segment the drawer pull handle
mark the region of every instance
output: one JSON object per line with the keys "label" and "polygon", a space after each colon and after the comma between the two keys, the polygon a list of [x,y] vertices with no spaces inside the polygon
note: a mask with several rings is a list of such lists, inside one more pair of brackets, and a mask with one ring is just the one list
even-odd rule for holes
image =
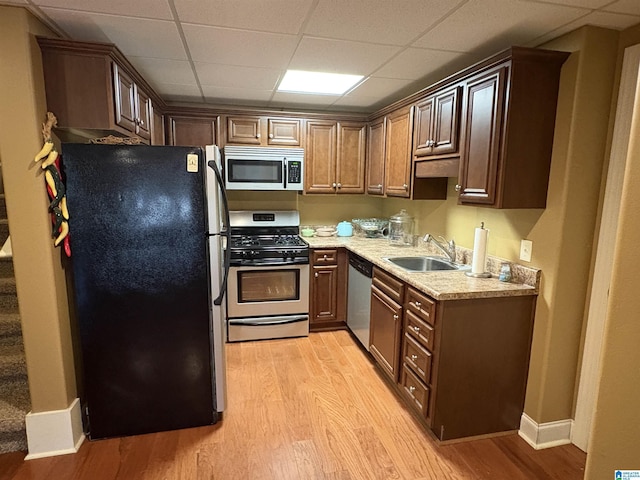
{"label": "drawer pull handle", "polygon": [[413,330],[417,333],[421,332],[420,331],[420,327],[416,326],[413,326]]}
{"label": "drawer pull handle", "polygon": [[326,261],[328,257],[327,257],[326,253],[324,256],[323,254],[323,260],[325,260]]}
{"label": "drawer pull handle", "polygon": [[414,354],[411,355],[411,360],[413,361],[417,360],[418,356]]}
{"label": "drawer pull handle", "polygon": [[415,304],[415,305],[419,310],[421,307],[421,302],[416,301]]}
{"label": "drawer pull handle", "polygon": [[416,389],[416,387],[414,386],[409,386],[409,391],[410,393],[414,393]]}

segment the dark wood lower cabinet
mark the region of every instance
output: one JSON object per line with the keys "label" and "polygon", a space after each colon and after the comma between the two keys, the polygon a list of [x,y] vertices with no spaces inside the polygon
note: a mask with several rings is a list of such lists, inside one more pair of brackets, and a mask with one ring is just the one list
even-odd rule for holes
{"label": "dark wood lower cabinet", "polygon": [[311,250],[310,287],[310,331],[319,331],[340,328],[346,328],[346,314],[348,263],[346,249],[341,248],[333,249],[315,249]]}
{"label": "dark wood lower cabinet", "polygon": [[371,291],[371,314],[370,337],[370,353],[376,360],[382,369],[392,380],[397,381],[398,377],[400,361],[400,338],[402,330],[402,306],[394,301],[374,285]]}
{"label": "dark wood lower cabinet", "polygon": [[433,391],[430,406],[432,417],[432,429],[440,441],[514,430],[519,429],[524,403],[536,296],[519,296],[438,302],[435,356],[432,374]]}
{"label": "dark wood lower cabinet", "polygon": [[536,296],[520,296],[437,301],[376,267],[371,290],[371,316],[370,353],[382,371],[393,383],[396,389],[424,424],[442,441],[518,430],[524,405]]}

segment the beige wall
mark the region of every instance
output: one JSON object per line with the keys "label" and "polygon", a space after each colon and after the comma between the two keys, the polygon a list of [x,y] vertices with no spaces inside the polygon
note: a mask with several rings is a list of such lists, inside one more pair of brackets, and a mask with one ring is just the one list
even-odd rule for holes
{"label": "beige wall", "polygon": [[[613,270],[609,294],[608,309],[602,348],[600,381],[590,440],[590,450],[587,460],[585,479],[594,480],[613,477],[613,472],[618,469],[640,469],[640,408],[640,383],[638,379],[638,370],[640,363],[640,351],[637,340],[640,336],[640,323],[638,317],[640,302],[637,291],[637,273],[640,268],[640,252],[637,247],[640,237],[640,196],[637,187],[640,181],[640,99],[636,97],[630,143],[628,151]],[[640,43],[640,25],[622,32],[619,45],[617,73],[620,73],[624,48]]]}
{"label": "beige wall", "polygon": [[61,251],[53,247],[51,237],[51,225],[47,212],[48,203],[41,171],[33,162],[33,158],[42,146],[41,125],[46,113],[42,69],[39,50],[34,35],[50,33],[23,8],[0,7],[0,154],[14,257],[15,272],[26,355],[33,412],[63,409],[68,407],[76,392],[65,276],[61,263]]}
{"label": "beige wall", "polygon": [[[547,205],[547,209],[499,210],[458,205],[454,179],[449,180],[447,200],[371,199],[365,196],[291,196],[289,202],[274,204],[300,209],[302,223],[323,224],[360,216],[390,216],[404,209],[415,218],[416,233],[440,234],[467,248],[473,248],[474,228],[483,222],[490,231],[488,254],[519,262],[520,241],[525,238],[533,241],[532,265],[542,269],[542,289],[538,299],[525,411],[534,421],[541,423],[572,418],[587,296],[604,160],[607,152],[607,135],[616,63],[618,32],[587,26],[551,42],[544,47],[573,52],[563,67]],[[265,194],[242,193],[243,202],[232,202],[232,207],[253,208],[264,204]]]}
{"label": "beige wall", "polygon": [[569,34],[544,47],[573,52],[564,65],[562,72],[547,208],[532,210],[498,210],[457,205],[454,179],[450,179],[447,201],[424,201],[386,200],[383,210],[385,215],[390,215],[404,208],[414,216],[419,233],[441,234],[462,246],[472,249],[474,230],[482,221],[489,230],[488,254],[519,262],[520,239],[533,240],[532,265],[542,269],[542,288],[538,299],[525,411],[532,419],[539,423],[572,418],[585,303],[588,290],[588,280],[607,134],[618,35],[613,31],[588,27]]}

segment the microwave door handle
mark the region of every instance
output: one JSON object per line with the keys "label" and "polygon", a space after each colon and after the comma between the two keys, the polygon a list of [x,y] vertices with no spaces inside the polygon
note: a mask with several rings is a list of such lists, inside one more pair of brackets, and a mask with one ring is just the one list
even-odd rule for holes
{"label": "microwave door handle", "polygon": [[287,162],[286,158],[284,158],[283,163],[284,181],[284,189],[288,188],[287,187]]}
{"label": "microwave door handle", "polygon": [[222,199],[224,220],[225,226],[220,233],[220,235],[226,237],[226,244],[224,249],[223,272],[223,278],[219,294],[217,298],[213,300],[214,305],[218,306],[222,304],[223,299],[226,292],[230,265],[230,258],[231,254],[229,246],[230,231],[229,224],[230,226],[228,199],[222,176],[215,161],[212,160],[208,162],[208,166],[213,170],[217,181],[219,185]]}

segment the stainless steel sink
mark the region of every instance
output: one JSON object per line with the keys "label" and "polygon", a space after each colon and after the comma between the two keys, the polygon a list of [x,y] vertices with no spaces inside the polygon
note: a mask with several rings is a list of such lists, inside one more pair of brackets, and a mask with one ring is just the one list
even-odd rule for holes
{"label": "stainless steel sink", "polygon": [[430,256],[407,256],[405,257],[383,257],[383,259],[399,267],[411,272],[424,272],[431,271],[454,270],[466,270],[470,269],[470,265],[459,264],[451,262],[444,257]]}

